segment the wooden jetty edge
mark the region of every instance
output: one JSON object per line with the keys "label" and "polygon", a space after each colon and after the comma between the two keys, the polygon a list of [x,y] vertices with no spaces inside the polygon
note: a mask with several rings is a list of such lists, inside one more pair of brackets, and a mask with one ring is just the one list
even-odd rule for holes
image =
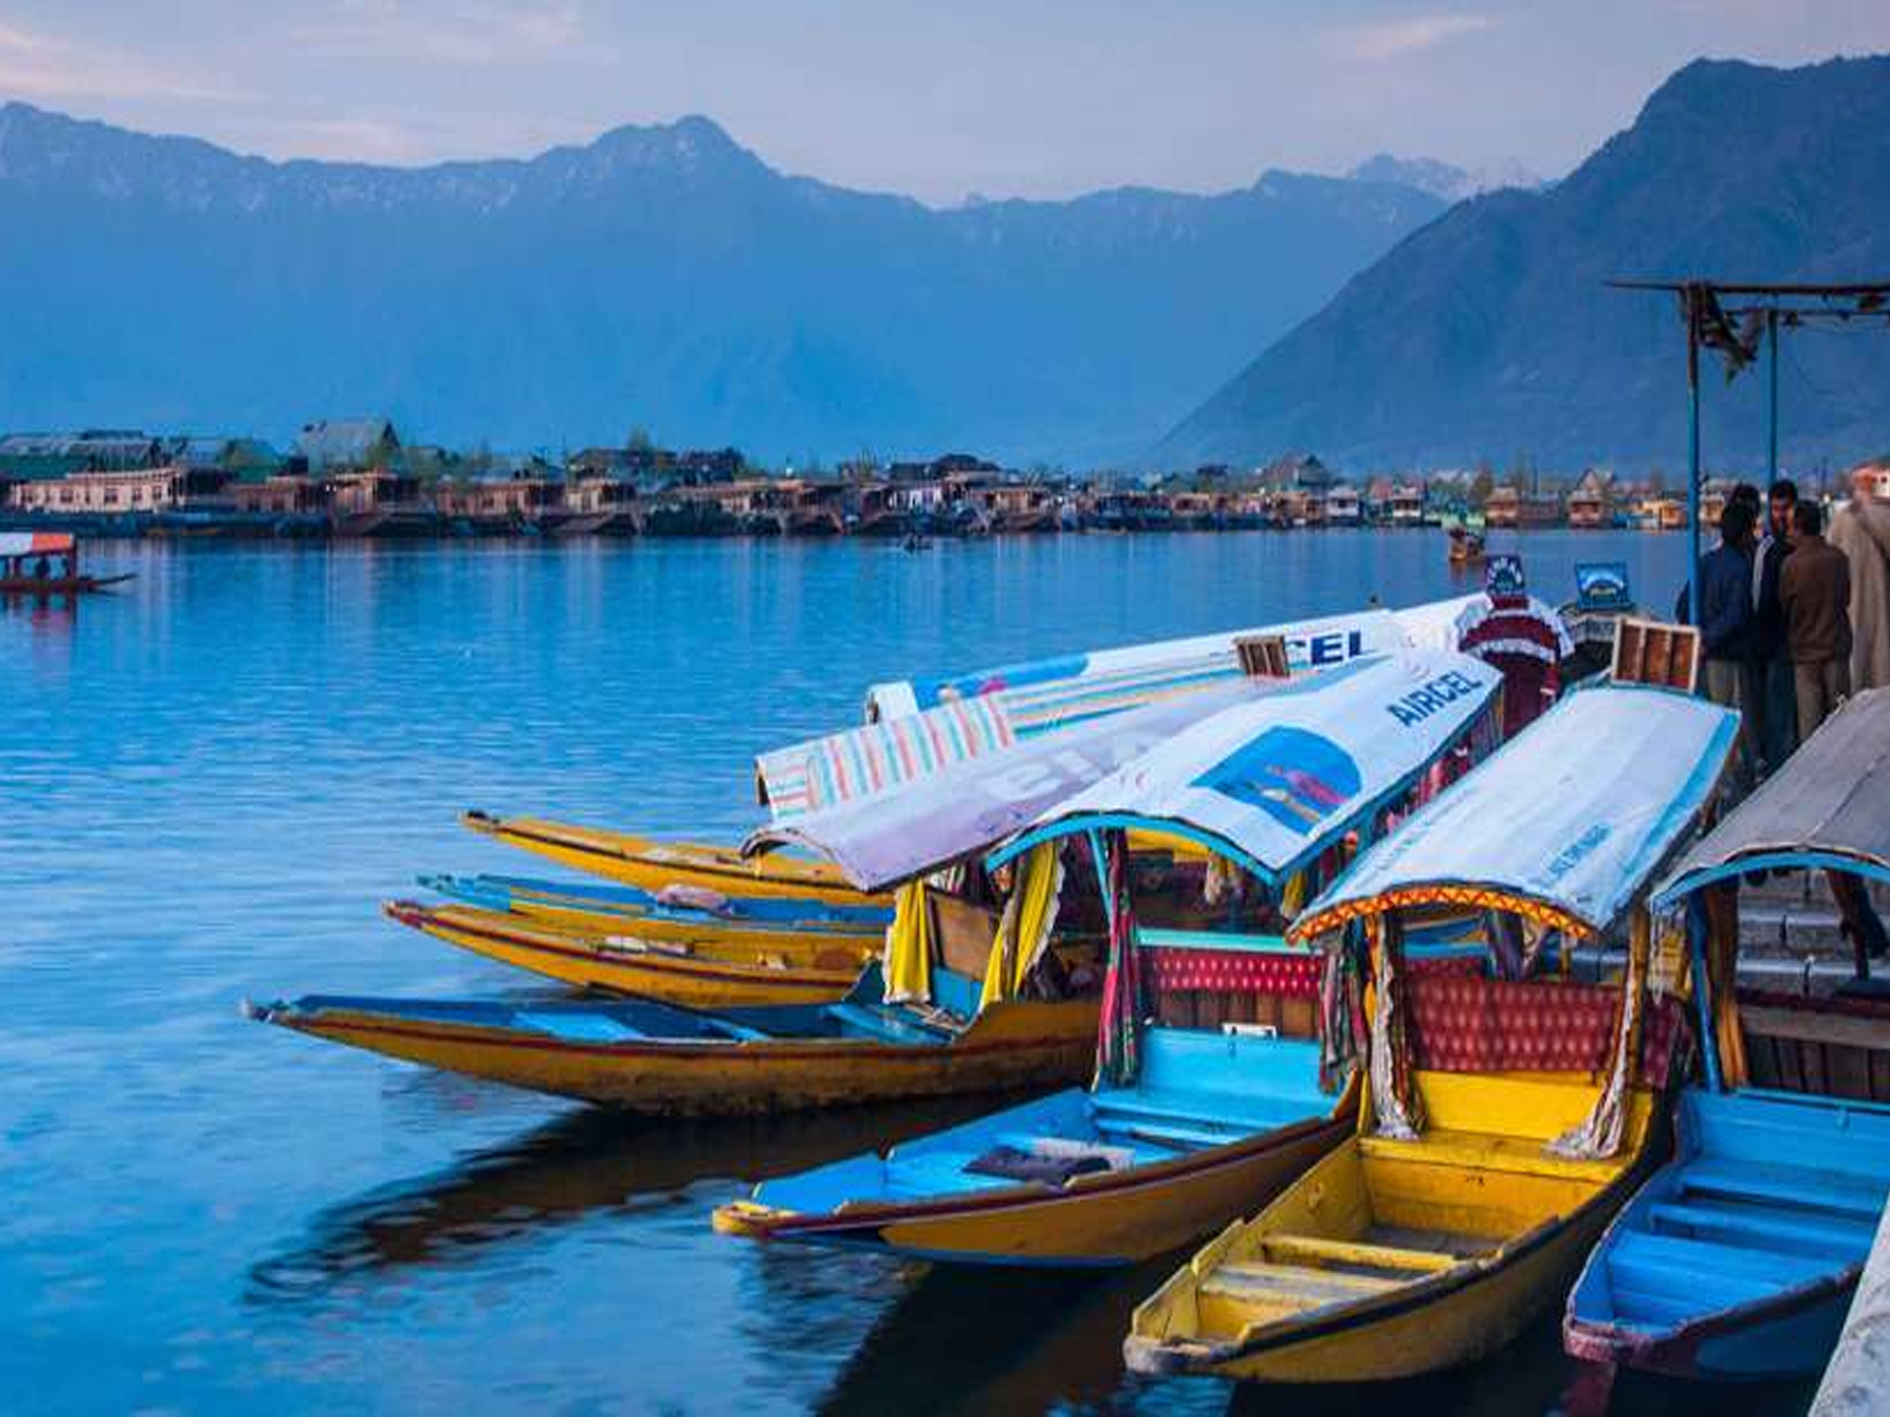
{"label": "wooden jetty edge", "polygon": [[1846,1417],[1883,1412],[1890,1387],[1890,1208],[1886,1208],[1840,1339],[1809,1412],[1809,1417]]}

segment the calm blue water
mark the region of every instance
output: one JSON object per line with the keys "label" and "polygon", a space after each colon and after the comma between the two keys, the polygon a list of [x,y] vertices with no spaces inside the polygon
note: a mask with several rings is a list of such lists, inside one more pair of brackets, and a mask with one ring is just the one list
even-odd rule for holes
{"label": "calm blue water", "polygon": [[[0,1382],[7,1412],[556,1411],[1226,1409],[1231,1391],[1216,1384],[1134,1387],[1115,1357],[1127,1312],[1168,1266],[1112,1280],[943,1271],[871,1257],[764,1248],[710,1234],[708,1212],[768,1172],[800,1167],[948,1120],[953,1109],[663,1129],[414,1069],[241,1021],[237,1001],[320,990],[459,995],[517,989],[523,978],[379,920],[375,905],[424,870],[503,870],[527,862],[456,827],[462,807],[529,811],[695,836],[731,836],[752,821],[748,759],[756,750],[854,721],[868,681],[1356,606],[1373,593],[1394,604],[1451,593],[1440,536],[1322,534],[947,543],[918,554],[860,545],[693,543],[310,547],[141,544],[99,548],[97,562],[138,572],[125,592],[64,609],[0,611]],[[1407,1405],[1434,1410],[1543,1411],[1562,1381],[1552,1327],[1498,1365],[1409,1391]],[[1650,602],[1670,599],[1683,556],[1679,538],[1538,535],[1523,545],[1537,587],[1563,599],[1575,558],[1624,554]],[[1233,1404],[1282,1411],[1341,1410],[1355,1398],[1239,1394]]]}

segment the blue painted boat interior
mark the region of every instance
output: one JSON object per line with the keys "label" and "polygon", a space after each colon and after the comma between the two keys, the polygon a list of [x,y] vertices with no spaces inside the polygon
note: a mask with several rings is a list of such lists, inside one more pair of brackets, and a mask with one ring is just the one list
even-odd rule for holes
{"label": "blue painted boat interior", "polygon": [[[950,1044],[956,1032],[899,1006],[885,1004],[877,964],[868,967],[847,997],[838,1003],[765,1005],[706,1012],[640,999],[597,1001],[563,998],[507,1000],[439,1000],[313,995],[271,1009],[307,1017],[329,1011],[371,1014],[390,1020],[455,1024],[548,1038],[579,1045],[671,1040],[676,1041],[796,1039],[851,1039],[914,1046]],[[969,997],[974,1014],[979,986],[959,975],[939,969],[934,977],[935,999]]]}
{"label": "blue painted boat interior", "polygon": [[900,1203],[940,1200],[1018,1184],[1017,1178],[968,1169],[998,1150],[1030,1157],[1094,1155],[1113,1171],[1163,1162],[1328,1115],[1337,1100],[1318,1086],[1319,1046],[1317,1042],[1153,1026],[1144,1032],[1141,1073],[1135,1086],[1068,1090],[901,1145],[883,1156],[870,1152],[759,1186],[754,1197],[760,1203],[805,1214],[828,1214],[847,1202]]}
{"label": "blue painted boat interior", "polygon": [[[1890,1183],[1890,1108],[1875,1104],[1753,1089],[1723,1094],[1690,1087],[1681,1095],[1678,1153],[1622,1212],[1588,1266],[1571,1300],[1575,1320],[1657,1339],[1742,1306],[1774,1298],[1861,1264],[1869,1252]],[[1773,1332],[1746,1331],[1698,1356],[1703,1368],[1722,1367],[1728,1375],[1797,1372],[1822,1366],[1844,1309],[1840,1297],[1825,1324],[1780,1323]]]}
{"label": "blue painted boat interior", "polygon": [[665,903],[652,893],[627,885],[608,885],[500,875],[423,874],[416,879],[422,887],[460,902],[503,911],[511,910],[514,896],[532,898],[577,909],[713,921],[739,920],[759,925],[802,925],[817,924],[871,926],[891,924],[893,912],[887,907],[838,905],[801,898],[730,898],[714,910]]}

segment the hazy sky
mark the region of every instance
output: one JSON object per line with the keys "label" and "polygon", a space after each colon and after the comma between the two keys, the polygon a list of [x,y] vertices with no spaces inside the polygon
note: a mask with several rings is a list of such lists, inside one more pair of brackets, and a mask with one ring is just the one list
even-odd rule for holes
{"label": "hazy sky", "polygon": [[1672,69],[1700,54],[1796,64],[1836,54],[1890,51],[1890,0],[1442,0],[1438,3],[1070,0],[694,0],[612,4],[602,0],[0,0],[0,95],[146,129],[191,133],[249,152],[410,163],[449,157],[524,155],[612,127],[705,112],[775,166],[855,187],[900,191],[945,204],[970,194],[1055,196],[1128,182],[1201,190],[1245,185],[1266,166],[1336,172],[1382,149],[1479,167],[1518,162],[1543,175],[1559,175],[1631,119],[1648,92]]}

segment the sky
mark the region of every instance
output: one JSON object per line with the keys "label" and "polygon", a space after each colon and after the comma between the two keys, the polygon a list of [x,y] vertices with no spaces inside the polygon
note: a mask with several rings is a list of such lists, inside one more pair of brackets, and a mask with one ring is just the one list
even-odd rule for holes
{"label": "sky", "polygon": [[1783,64],[1890,49],[1890,0],[1414,0],[1088,0],[698,0],[609,3],[605,0],[116,0],[0,0],[0,96],[149,131],[193,134],[246,153],[411,164],[454,158],[525,156],[618,126],[706,113],[778,169],[947,205],[974,195],[1054,198],[1129,183],[1203,192],[1246,186],[1268,167],[1339,173],[1380,151],[1555,178],[1632,120],[1648,93],[1671,71],[1701,54]]}

